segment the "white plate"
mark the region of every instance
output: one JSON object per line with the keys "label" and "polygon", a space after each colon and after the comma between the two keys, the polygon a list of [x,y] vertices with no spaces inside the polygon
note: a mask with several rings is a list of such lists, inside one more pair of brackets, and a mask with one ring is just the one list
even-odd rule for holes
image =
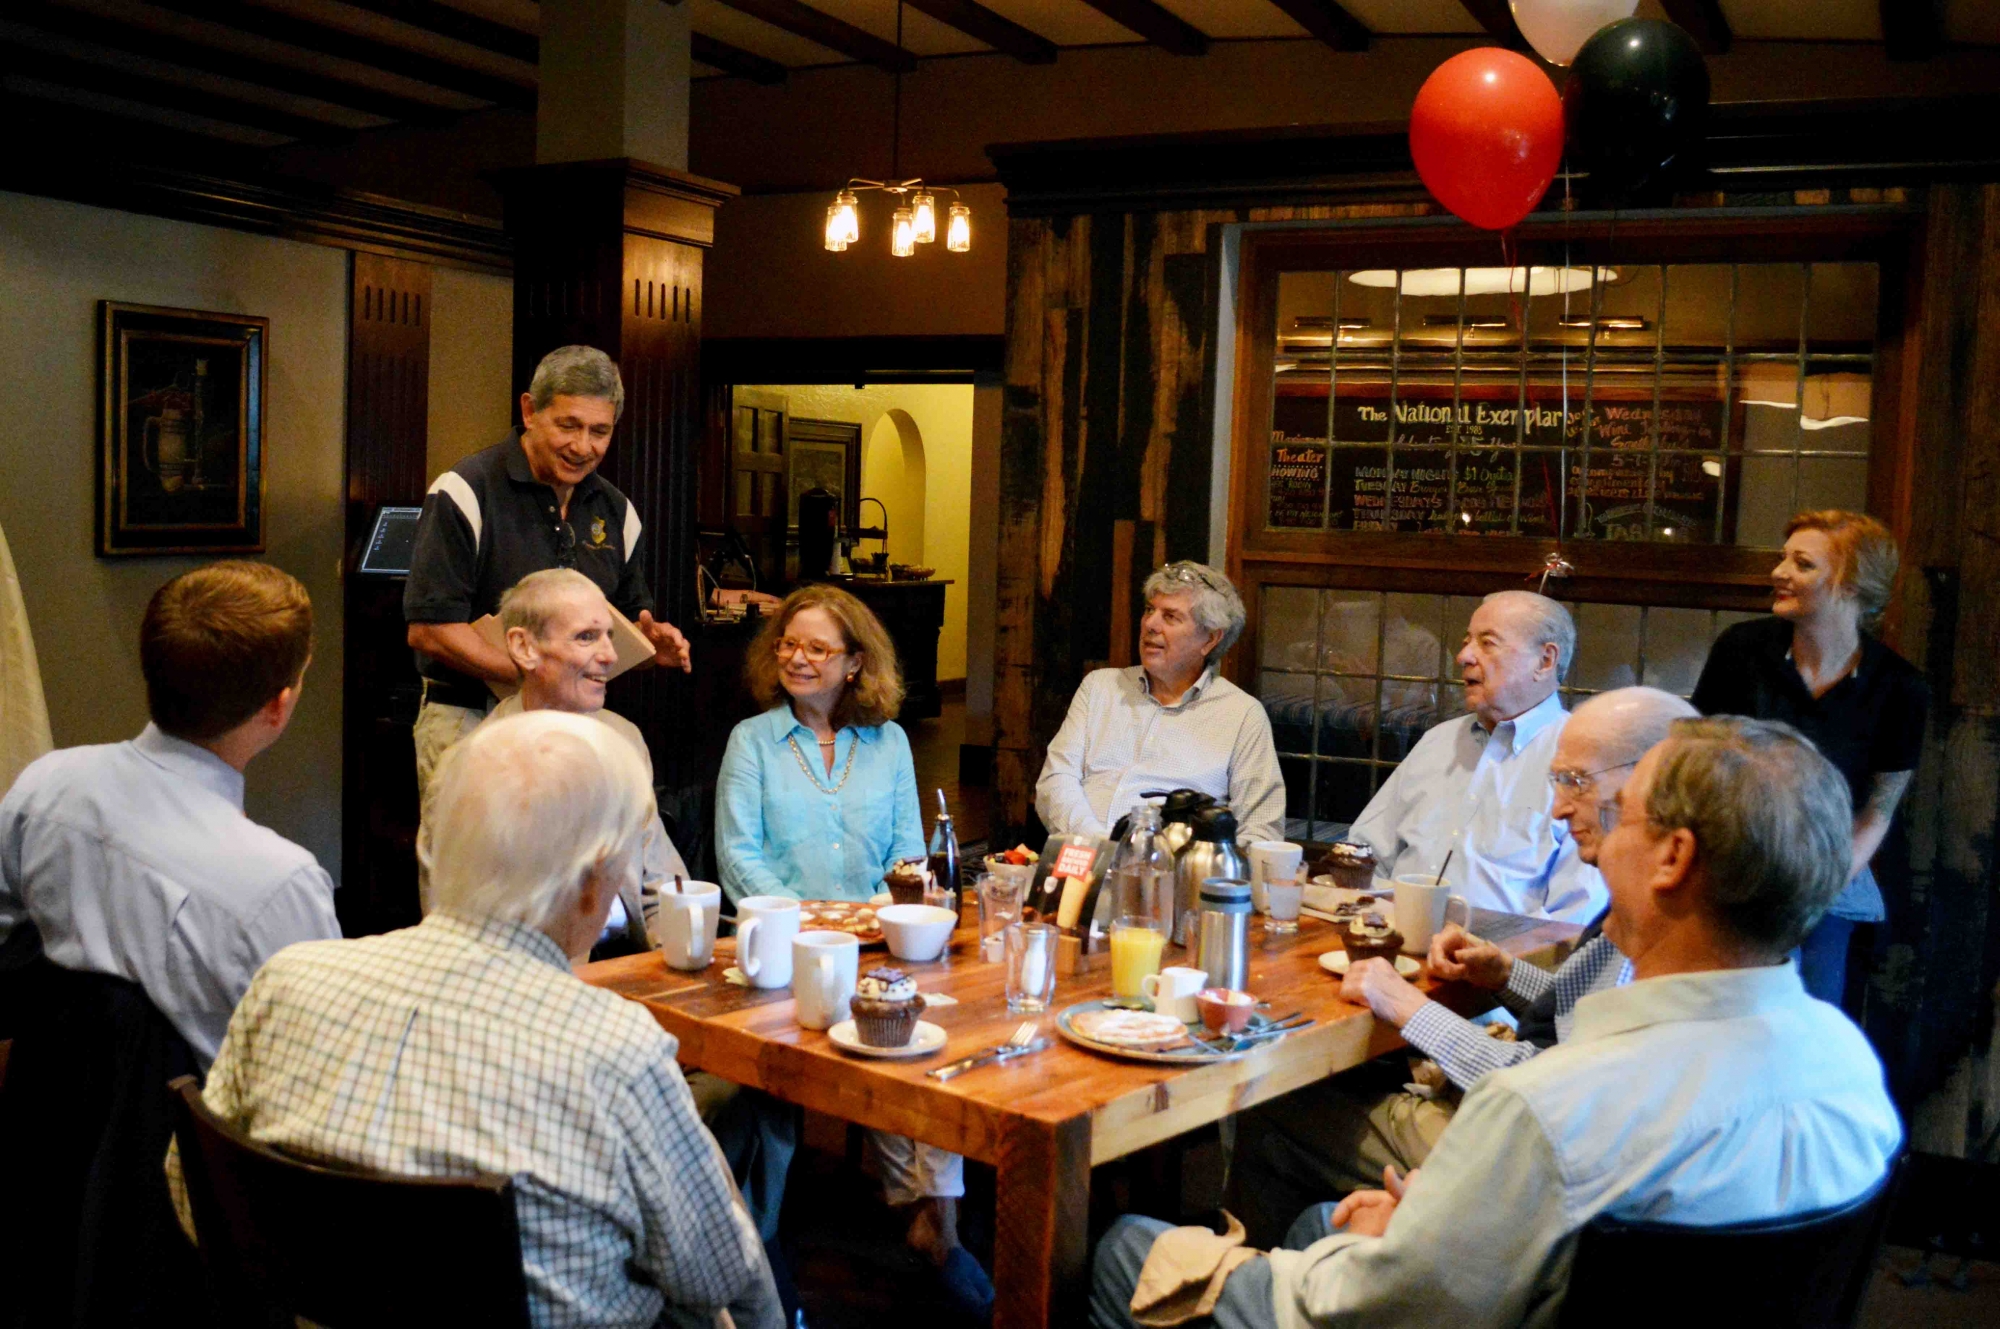
{"label": "white plate", "polygon": [[[1349,968],[1349,959],[1345,950],[1336,950],[1322,954],[1319,958],[1319,964],[1326,970],[1337,975],[1345,975]],[[1408,979],[1413,979],[1419,976],[1422,971],[1419,963],[1411,957],[1399,955],[1394,962],[1398,974]]]}
{"label": "white plate", "polygon": [[855,1022],[851,1019],[834,1024],[827,1032],[830,1039],[843,1050],[863,1056],[882,1058],[907,1058],[933,1054],[945,1046],[947,1039],[945,1031],[937,1025],[921,1020],[917,1022],[909,1043],[902,1047],[881,1047],[869,1045],[860,1041]]}

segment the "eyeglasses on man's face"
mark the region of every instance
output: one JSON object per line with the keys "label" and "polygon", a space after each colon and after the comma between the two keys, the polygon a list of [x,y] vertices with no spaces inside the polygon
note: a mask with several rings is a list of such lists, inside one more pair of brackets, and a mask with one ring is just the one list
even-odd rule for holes
{"label": "eyeglasses on man's face", "polygon": [[1212,590],[1221,591],[1223,586],[1216,576],[1202,565],[1186,560],[1167,563],[1160,569],[1160,573],[1169,580],[1192,586],[1204,586]]}
{"label": "eyeglasses on man's face", "polygon": [[788,661],[796,654],[802,654],[808,663],[816,665],[845,652],[846,648],[814,639],[805,639],[786,636],[777,641],[774,646],[774,654],[781,662]]}
{"label": "eyeglasses on man's face", "polygon": [[1600,775],[1637,765],[1637,759],[1585,772],[1563,769],[1551,769],[1548,777],[1552,785],[1571,798],[1581,799],[1593,788],[1595,780]]}

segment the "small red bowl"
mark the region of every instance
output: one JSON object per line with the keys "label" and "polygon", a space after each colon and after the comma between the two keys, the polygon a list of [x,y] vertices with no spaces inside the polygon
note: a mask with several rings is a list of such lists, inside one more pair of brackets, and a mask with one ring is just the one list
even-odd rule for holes
{"label": "small red bowl", "polygon": [[1248,1025],[1255,1008],[1255,998],[1247,992],[1216,988],[1208,988],[1198,993],[1196,998],[1197,1006],[1204,1024],[1211,1033],[1241,1033]]}

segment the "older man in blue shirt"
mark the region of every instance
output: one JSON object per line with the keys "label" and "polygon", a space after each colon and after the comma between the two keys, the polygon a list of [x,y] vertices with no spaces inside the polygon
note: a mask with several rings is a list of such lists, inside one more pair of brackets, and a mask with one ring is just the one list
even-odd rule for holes
{"label": "older man in blue shirt", "polygon": [[[1613,899],[1604,934],[1633,964],[1632,983],[1583,996],[1564,1044],[1480,1080],[1418,1175],[1307,1211],[1282,1249],[1218,1273],[1214,1324],[1283,1328],[1372,1323],[1442,1324],[1464,1329],[1553,1324],[1563,1301],[1577,1230],[1598,1217],[1710,1227],[1811,1213],[1850,1202],[1879,1181],[1902,1140],[1900,1123],[1867,1040],[1837,1009],[1808,996],[1787,956],[1847,882],[1851,811],[1844,779],[1795,729],[1772,721],[1680,720],[1622,788],[1598,857]],[[1128,1216],[1113,1227],[1098,1251],[1091,1322],[1125,1329],[1153,1296],[1134,1297],[1162,1224]]]}
{"label": "older man in blue shirt", "polygon": [[1551,812],[1550,762],[1567,716],[1557,690],[1575,655],[1576,631],[1567,611],[1558,602],[1524,590],[1487,595],[1473,615],[1457,658],[1469,713],[1428,730],[1351,826],[1349,837],[1373,849],[1379,878],[1446,869],[1448,878],[1474,907],[1586,923],[1602,910],[1606,894],[1599,873],[1579,860],[1573,838]]}

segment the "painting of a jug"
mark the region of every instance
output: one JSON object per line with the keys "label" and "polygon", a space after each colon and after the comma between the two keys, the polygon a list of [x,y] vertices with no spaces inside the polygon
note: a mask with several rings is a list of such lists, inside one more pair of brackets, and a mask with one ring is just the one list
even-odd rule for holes
{"label": "painting of a jug", "polygon": [[142,452],[147,469],[158,477],[162,488],[169,493],[179,490],[185,481],[190,467],[189,442],[189,423],[180,410],[168,408],[144,421]]}

